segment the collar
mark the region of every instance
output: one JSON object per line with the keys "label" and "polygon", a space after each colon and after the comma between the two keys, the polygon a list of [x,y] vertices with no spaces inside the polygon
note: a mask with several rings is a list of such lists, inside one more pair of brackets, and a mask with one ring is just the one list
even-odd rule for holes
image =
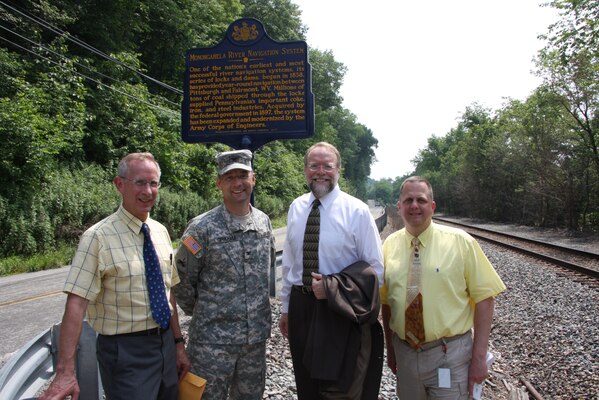
{"label": "collar", "polygon": [[[328,209],[339,195],[340,195],[341,191],[338,185],[338,183],[333,190],[321,198],[319,199],[324,210]],[[311,207],[313,202],[316,198],[312,192],[310,192],[309,199],[309,206]]]}
{"label": "collar", "polygon": [[[431,224],[426,229],[426,230],[421,233],[418,237],[421,246],[425,248],[431,243],[434,227],[434,222],[431,221]],[[406,228],[405,232],[406,232],[405,238],[407,243],[408,248],[410,248],[412,239],[416,237],[409,233]]]}
{"label": "collar", "polygon": [[231,233],[241,231],[245,232],[246,231],[257,230],[254,218],[255,214],[255,209],[250,203],[250,214],[249,218],[245,221],[241,222],[235,219],[231,213],[227,210],[224,204],[221,204],[221,213],[226,223],[227,227]]}
{"label": "collar", "polygon": [[143,223],[146,222],[150,226],[149,222],[150,218],[143,222],[136,217],[125,209],[121,204],[118,209],[116,213],[122,221],[130,230],[136,234],[141,234],[141,228]]}

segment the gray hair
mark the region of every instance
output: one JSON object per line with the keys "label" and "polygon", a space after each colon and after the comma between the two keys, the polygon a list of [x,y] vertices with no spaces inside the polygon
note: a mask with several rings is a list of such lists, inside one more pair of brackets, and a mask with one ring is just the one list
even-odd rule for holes
{"label": "gray hair", "polygon": [[152,162],[156,165],[158,173],[158,177],[160,180],[161,172],[160,167],[158,163],[152,154],[148,152],[141,152],[137,153],[131,153],[122,158],[119,163],[117,168],[117,172],[118,176],[125,178],[127,177],[130,162],[135,160],[136,161],[142,161],[147,160]]}

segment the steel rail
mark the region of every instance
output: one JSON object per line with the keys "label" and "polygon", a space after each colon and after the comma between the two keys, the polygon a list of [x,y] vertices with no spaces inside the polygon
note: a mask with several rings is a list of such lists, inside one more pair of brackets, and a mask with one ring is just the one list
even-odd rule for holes
{"label": "steel rail", "polygon": [[471,236],[509,249],[541,260],[561,267],[570,270],[575,271],[589,277],[599,280],[599,271],[588,268],[575,263],[564,260],[536,252],[531,250],[482,235],[472,231],[468,231],[468,228],[474,229],[508,238],[554,249],[599,260],[599,255],[585,251],[569,248],[542,241],[496,231],[476,226],[437,217],[434,217],[435,220],[444,223],[457,225],[465,228]]}

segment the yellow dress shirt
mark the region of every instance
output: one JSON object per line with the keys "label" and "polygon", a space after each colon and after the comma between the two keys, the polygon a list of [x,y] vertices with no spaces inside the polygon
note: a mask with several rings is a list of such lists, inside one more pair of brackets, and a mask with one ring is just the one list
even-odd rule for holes
{"label": "yellow dress shirt", "polygon": [[[146,281],[143,257],[143,246],[144,238],[141,228],[142,222],[124,209],[122,205],[116,212],[88,229],[82,236],[71,266],[63,291],[75,294],[88,300],[87,317],[90,324],[98,333],[110,335],[147,330],[158,326],[152,317]],[[165,285],[167,299],[170,299],[170,288],[179,282],[179,277],[172,261],[173,251],[171,240],[167,230],[162,224],[149,218],[144,222],[148,224],[153,243],[159,259]]]}
{"label": "yellow dress shirt", "polygon": [[[423,313],[426,342],[465,333],[473,326],[474,310],[475,304],[490,297],[494,297],[506,289],[504,284],[486,257],[476,240],[462,230],[432,223],[420,236],[421,282],[423,301]],[[407,279],[410,263],[412,236],[405,228],[390,235],[383,244],[383,251],[385,271],[383,285],[381,289],[381,302],[390,306],[391,310],[390,327],[400,338],[405,340],[405,308]]]}

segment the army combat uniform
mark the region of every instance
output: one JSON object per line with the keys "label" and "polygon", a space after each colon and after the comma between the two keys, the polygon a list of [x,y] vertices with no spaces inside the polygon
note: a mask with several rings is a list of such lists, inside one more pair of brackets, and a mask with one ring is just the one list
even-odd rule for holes
{"label": "army combat uniform", "polygon": [[270,337],[271,327],[271,314],[269,298],[269,273],[275,262],[275,244],[270,221],[267,215],[252,206],[248,217],[236,217],[231,214],[221,205],[191,220],[184,234],[176,255],[176,263],[181,283],[173,288],[177,302],[187,315],[192,315],[187,349],[193,372],[207,379],[208,383],[203,400],[227,399],[227,389],[231,387],[230,399],[262,399],[265,382],[266,363],[265,359],[266,339]]}

